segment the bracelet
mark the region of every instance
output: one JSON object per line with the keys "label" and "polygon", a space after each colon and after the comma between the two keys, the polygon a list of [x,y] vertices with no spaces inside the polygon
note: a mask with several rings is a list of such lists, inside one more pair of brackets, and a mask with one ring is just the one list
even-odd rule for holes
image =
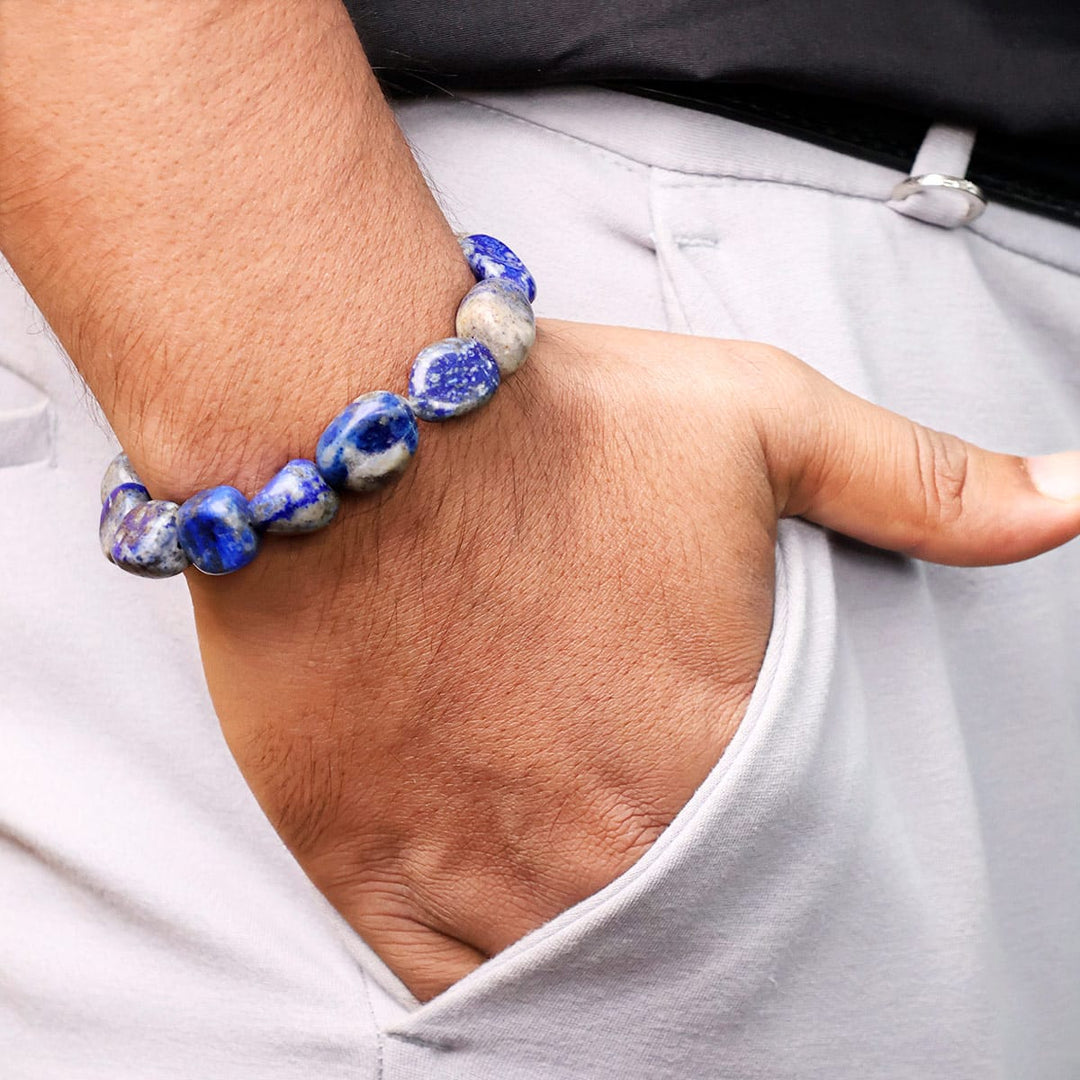
{"label": "bracelet", "polygon": [[252,562],[258,551],[262,533],[305,534],[328,526],[339,510],[339,491],[374,492],[402,474],[416,452],[419,439],[418,420],[441,422],[467,414],[490,401],[503,378],[521,367],[535,338],[535,320],[531,304],[536,294],[535,281],[518,256],[498,239],[478,233],[457,238],[477,282],[460,302],[455,319],[456,336],[427,345],[413,360],[406,397],[382,390],[361,394],[333,419],[318,440],[313,460],[289,460],[249,502],[237,488],[224,485],[201,490],[182,504],[153,499],[124,452],[109,464],[102,482],[99,539],[107,560],[138,577],[169,578],[192,566],[209,575],[229,574]]}

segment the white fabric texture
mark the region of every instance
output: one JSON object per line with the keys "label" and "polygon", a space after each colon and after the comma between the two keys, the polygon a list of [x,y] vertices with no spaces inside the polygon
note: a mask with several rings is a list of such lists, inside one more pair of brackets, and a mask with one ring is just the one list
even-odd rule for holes
{"label": "white fabric texture", "polygon": [[[102,560],[95,537],[98,479],[113,445],[26,299],[11,280],[0,285],[0,394],[0,437],[0,491],[7,507],[0,547],[0,1075],[6,1079],[139,1077],[598,1080],[602,1078],[1076,1077],[1080,1069],[1080,673],[1072,657],[1080,628],[1080,544],[1010,567],[972,570],[926,566],[789,521],[781,528],[774,632],[746,720],[706,783],[643,860],[610,886],[525,938],[433,1001],[420,1007],[312,888],[261,816],[225,749],[203,689],[184,584],[128,579]],[[601,90],[570,90],[411,103],[400,119],[454,226],[507,239],[539,278],[539,314],[766,341],[788,349],[859,395],[992,448],[1033,454],[1080,446],[1080,237],[1069,227],[992,205],[973,227],[947,231],[893,214],[885,204],[900,174],[727,120]],[[28,454],[7,433],[34,404],[53,419],[34,428],[47,443]]]}

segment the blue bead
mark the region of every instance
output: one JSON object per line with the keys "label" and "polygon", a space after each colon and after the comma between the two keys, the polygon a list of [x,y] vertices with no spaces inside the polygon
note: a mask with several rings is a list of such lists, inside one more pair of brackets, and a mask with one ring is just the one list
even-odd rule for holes
{"label": "blue bead", "polygon": [[419,432],[414,412],[405,399],[387,391],[374,391],[360,396],[351,403],[331,422],[318,441],[315,462],[320,474],[332,488],[363,492],[377,489],[404,471],[418,446]]}
{"label": "blue bead", "polygon": [[489,349],[477,340],[465,338],[449,338],[430,345],[420,352],[413,363],[409,383],[410,402],[417,415],[426,420],[439,421],[464,415],[489,401],[499,386],[499,369]]}
{"label": "blue bead", "polygon": [[234,572],[252,561],[258,550],[258,537],[253,527],[252,517],[248,502],[238,490],[229,486],[218,486],[198,492],[180,507],[177,517],[180,544],[193,565],[205,574],[218,575]]}
{"label": "blue bead", "polygon": [[111,561],[111,553],[117,529],[123,519],[135,507],[150,501],[149,491],[140,483],[122,483],[112,489],[103,503],[99,521],[99,539],[104,556]]}
{"label": "blue bead", "polygon": [[109,557],[118,567],[138,576],[157,578],[174,576],[188,567],[189,560],[180,546],[177,521],[178,507],[174,502],[151,500],[137,505],[125,515],[116,529]]}
{"label": "blue bead", "polygon": [[340,504],[339,497],[320,475],[314,462],[303,459],[296,459],[287,463],[250,501],[250,509],[254,525],[269,532],[282,533],[311,532],[328,525],[336,515]]}
{"label": "blue bead", "polygon": [[477,280],[500,278],[519,288],[531,303],[536,298],[536,283],[523,262],[509,247],[496,238],[482,234],[473,234],[458,240],[464,255]]}

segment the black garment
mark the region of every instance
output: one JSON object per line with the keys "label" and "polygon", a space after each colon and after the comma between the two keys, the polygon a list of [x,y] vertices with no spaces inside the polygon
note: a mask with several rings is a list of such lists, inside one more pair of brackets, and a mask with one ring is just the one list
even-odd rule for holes
{"label": "black garment", "polygon": [[538,0],[531,4],[498,0],[346,0],[371,62],[389,89],[427,92],[459,86],[520,86],[624,80],[640,83],[749,83],[882,106],[1020,136],[1080,145],[1080,2],[1073,0],[578,0]]}

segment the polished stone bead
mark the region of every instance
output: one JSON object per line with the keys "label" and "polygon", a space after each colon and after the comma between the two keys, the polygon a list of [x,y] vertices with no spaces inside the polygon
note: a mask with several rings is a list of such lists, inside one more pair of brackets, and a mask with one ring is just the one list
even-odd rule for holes
{"label": "polished stone bead", "polygon": [[535,340],[535,319],[530,303],[519,289],[499,278],[490,278],[479,282],[472,288],[459,305],[456,318],[456,332],[459,337],[477,339],[488,348],[495,360],[503,377],[511,374],[521,366]]}
{"label": "polished stone bead", "polygon": [[328,426],[318,441],[315,462],[319,472],[329,485],[338,490],[345,489],[356,492],[372,491],[382,486],[404,471],[417,448],[419,433],[415,415],[408,401],[388,391],[373,391],[356,398]]}
{"label": "polished stone bead", "polygon": [[460,238],[459,242],[467,262],[478,280],[497,278],[505,280],[520,289],[531,303],[536,298],[536,283],[520,258],[505,244],[493,237],[482,234],[474,234]]}
{"label": "polished stone bead", "polygon": [[150,501],[149,491],[140,483],[122,483],[112,489],[103,502],[99,522],[99,539],[104,556],[111,561],[111,553],[117,529],[124,517],[135,507]]}
{"label": "polished stone bead", "polygon": [[449,338],[428,346],[419,353],[412,366],[409,383],[410,403],[418,416],[428,421],[441,421],[464,415],[488,402],[497,390],[500,380],[499,369],[488,347],[473,339]]}
{"label": "polished stone bead", "polygon": [[101,486],[101,501],[104,503],[110,494],[117,488],[123,485],[134,484],[142,486],[143,482],[133,467],[126,453],[121,452],[110,463],[104,475]]}
{"label": "polished stone bead", "polygon": [[193,565],[205,574],[222,575],[236,571],[251,562],[257,553],[258,539],[248,502],[236,488],[222,485],[200,491],[181,505],[177,516],[180,544]]}
{"label": "polished stone bead", "polygon": [[178,507],[176,503],[160,500],[152,500],[137,505],[124,516],[116,529],[109,558],[118,566],[128,572],[142,577],[159,578],[174,576],[188,567],[189,560],[180,546],[177,521]]}
{"label": "polished stone bead", "polygon": [[296,459],[287,463],[250,501],[250,509],[254,526],[269,532],[280,533],[299,533],[315,531],[329,524],[337,513],[340,503],[338,495],[320,475],[314,462],[303,459]]}

